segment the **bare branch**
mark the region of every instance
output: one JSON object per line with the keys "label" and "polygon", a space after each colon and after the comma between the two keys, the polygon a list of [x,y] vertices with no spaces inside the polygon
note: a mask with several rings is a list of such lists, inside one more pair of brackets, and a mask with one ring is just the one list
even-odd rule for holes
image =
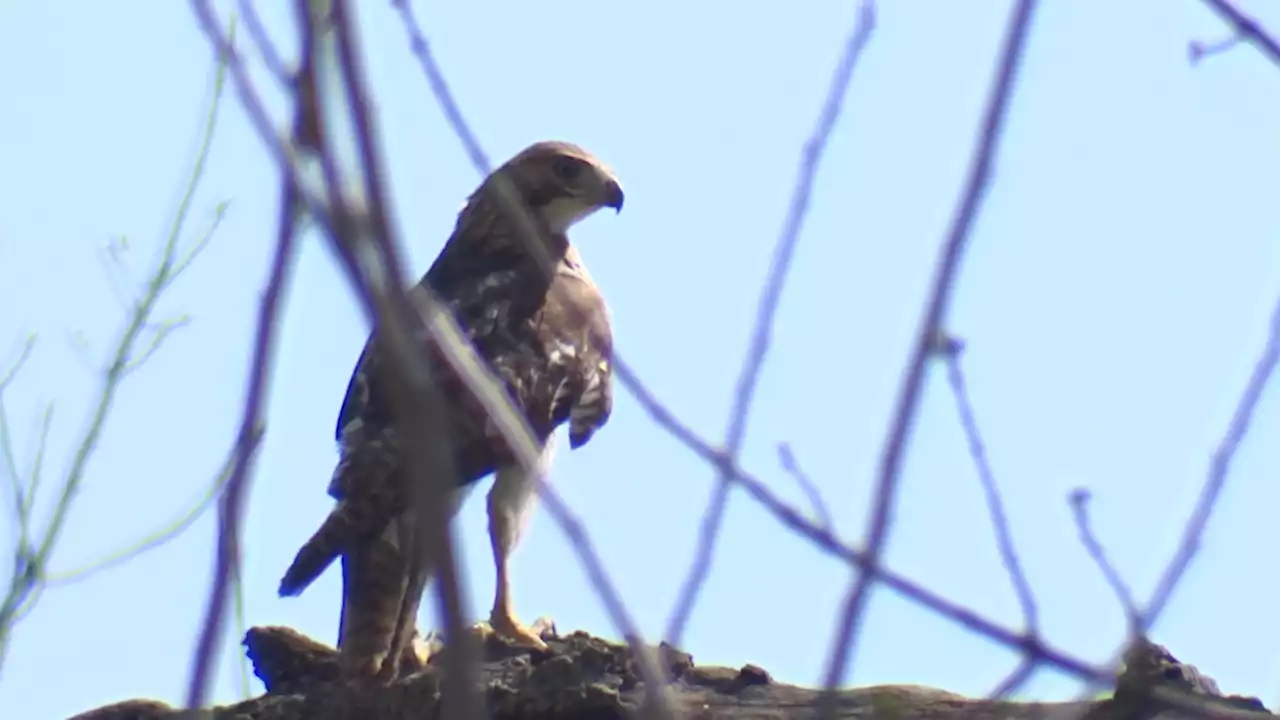
{"label": "bare branch", "polygon": [[[238,0],[238,6],[239,16],[245,25],[246,33],[251,43],[262,58],[264,64],[275,79],[284,86],[290,86],[293,77],[287,68],[287,64],[280,55],[252,4],[249,0]],[[303,63],[307,62],[307,55],[303,53]]]}
{"label": "bare branch", "polygon": [[788,443],[782,442],[777,445],[779,460],[783,470],[793,477],[810,502],[817,520],[817,527],[834,535],[836,531],[828,506],[817,487],[805,471],[801,468]]}
{"label": "bare branch", "polygon": [[208,226],[197,241],[180,257],[175,258],[167,274],[166,285],[172,284],[183,273],[188,269],[193,262],[206,248],[228,212],[231,202],[224,200],[215,206],[212,217]]}
{"label": "bare branch", "polygon": [[[931,297],[919,331],[916,346],[900,394],[883,454],[873,504],[873,515],[865,543],[874,568],[880,565],[895,500],[901,462],[923,389],[925,370],[930,357],[936,349],[936,335],[941,328],[958,273],[961,256],[967,243],[973,221],[988,189],[992,161],[1003,129],[1004,121],[1036,4],[1035,0],[1020,0],[1014,7],[1004,41],[995,84],[988,102],[981,133],[962,200],[936,269]],[[864,571],[856,575],[840,614],[825,680],[824,716],[834,713],[834,691],[843,678],[866,604],[873,575]]]}
{"label": "bare branch", "polygon": [[12,437],[8,426],[7,411],[3,402],[4,394],[23,367],[33,352],[37,338],[32,333],[25,340],[19,355],[0,379],[0,452],[3,456],[6,472],[10,476],[13,489],[14,507],[18,523],[19,534],[17,541],[20,547],[26,544],[29,537],[30,507],[31,492],[25,488],[12,445]]}
{"label": "bare branch", "polygon": [[122,372],[127,375],[142,367],[155,353],[172,332],[189,324],[190,320],[189,316],[183,316],[170,321],[166,321],[155,326],[152,332],[152,336],[150,341],[137,356],[127,361]]}
{"label": "bare branch", "polygon": [[[30,539],[31,510],[36,491],[43,476],[43,465],[53,418],[54,403],[48,402],[42,415],[35,453],[28,476],[25,489],[15,486],[16,493],[23,504],[18,511],[19,536],[16,546],[18,550],[15,556],[22,558],[29,563],[35,558],[35,550]],[[15,625],[21,621],[35,604],[41,594],[44,586],[42,573],[37,573],[40,569],[31,564],[25,572],[15,572],[15,577],[35,574],[35,586],[30,588],[21,599],[10,621],[10,625]],[[3,430],[7,436],[7,426]]]}
{"label": "bare branch", "polygon": [[[1203,0],[1204,4],[1225,22],[1232,27],[1237,37],[1253,45],[1276,66],[1280,69],[1280,44],[1263,30],[1254,20],[1243,13],[1227,0]],[[1220,52],[1224,48],[1222,43],[1212,49]],[[1207,54],[1201,51],[1200,56]],[[1202,50],[1211,50],[1203,47]]]}
{"label": "bare branch", "polygon": [[[1037,644],[1041,641],[1038,611],[1034,595],[1016,550],[1001,496],[989,463],[973,409],[960,359],[966,345],[962,340],[939,330],[934,337],[934,352],[945,359],[948,381],[957,404],[960,422],[968,444],[971,457],[979,476],[1002,562],[1010,579],[1023,614],[1024,636]],[[987,694],[989,700],[1003,699],[1029,680],[1041,660],[1035,653],[1027,653],[1016,669]]]}
{"label": "bare branch", "polygon": [[1242,40],[1239,35],[1231,35],[1213,42],[1207,42],[1196,40],[1188,41],[1188,62],[1193,66],[1207,58],[1227,52],[1240,44]]}
{"label": "bare branch", "polygon": [[1171,559],[1159,581],[1157,587],[1142,613],[1142,632],[1148,630],[1158,619],[1197,552],[1202,537],[1227,478],[1232,460],[1246,435],[1255,410],[1267,385],[1280,362],[1280,300],[1272,312],[1268,338],[1230,421],[1228,428],[1212,457],[1209,473],[1175,555]]}
{"label": "bare branch", "polygon": [[953,339],[944,344],[950,351],[944,354],[949,384],[956,402],[960,420],[983,491],[1001,558],[1014,589],[1022,612],[1026,631],[1031,637],[1039,637],[1040,633],[1038,610],[1033,592],[1015,546],[1001,496],[990,465],[977,423],[961,363],[963,344]]}
{"label": "bare branch", "polygon": [[24,341],[18,356],[6,371],[3,376],[0,376],[0,392],[8,388],[18,373],[23,367],[29,358],[37,341],[37,336],[31,333]]}
{"label": "bare branch", "polygon": [[[754,335],[738,381],[725,442],[726,451],[732,459],[738,457],[744,440],[752,402],[769,345],[774,318],[807,211],[814,181],[828,141],[841,112],[855,68],[873,33],[875,25],[875,7],[871,0],[863,0],[840,61],[833,73],[827,94],[814,131],[804,146],[797,181],[782,234],[776,247],[767,281],[760,297]],[[722,471],[718,474],[716,490],[703,517],[697,549],[666,630],[667,641],[678,646],[697,599],[710,571],[710,566],[725,514],[732,476]]]}
{"label": "bare branch", "polygon": [[1082,545],[1101,572],[1124,610],[1131,638],[1141,636],[1143,632],[1142,615],[1135,602],[1130,588],[1107,558],[1105,551],[1093,531],[1087,505],[1091,499],[1091,493],[1085,488],[1077,488],[1070,493],[1068,500]]}
{"label": "bare branch", "polygon": [[[127,374],[137,341],[148,326],[162,294],[172,283],[182,232],[210,150],[219,104],[222,75],[221,71],[215,75],[213,98],[204,124],[201,143],[185,191],[174,218],[169,234],[162,247],[159,260],[142,296],[133,306],[131,316],[118,341],[111,361],[104,374],[101,390],[88,422],[88,427],[77,444],[49,522],[39,542],[22,539],[16,554],[18,558],[8,592],[0,605],[0,663],[7,649],[9,636],[17,620],[31,608],[40,589],[45,569],[60,537],[72,503],[80,488],[88,462],[95,451],[121,383]],[[28,512],[33,501],[36,477],[32,477],[30,490],[24,500]],[[42,446],[37,464],[42,461]]]}
{"label": "bare branch", "polygon": [[478,140],[470,129],[452,95],[447,82],[434,59],[430,47],[408,0],[391,0],[392,6],[398,11],[409,38],[410,47],[427,79],[434,97],[444,113],[448,123],[463,146],[473,166],[483,176],[490,173],[490,163]]}
{"label": "bare branch", "polygon": [[643,392],[637,395],[638,402],[651,418],[697,456],[718,468],[727,467],[743,490],[788,529],[812,542],[816,550],[847,563],[850,568],[871,575],[894,593],[974,632],[1002,645],[1035,653],[1039,661],[1081,679],[1108,679],[1105,669],[1093,667],[1039,641],[1029,641],[1023,636],[884,567],[873,565],[867,553],[844,544],[829,531],[818,527],[772,493],[763,482],[740,468],[720,450],[716,449],[673,416],[671,412],[649,392],[641,387]]}
{"label": "bare branch", "polygon": [[[59,573],[48,573],[44,579],[46,588],[71,585],[82,581],[104,570],[124,564],[149,551],[165,544],[182,534],[196,522],[219,497],[234,471],[237,454],[233,452],[199,501],[180,517],[161,530],[139,540],[88,565]],[[262,433],[260,429],[252,441],[255,445],[261,442]]]}

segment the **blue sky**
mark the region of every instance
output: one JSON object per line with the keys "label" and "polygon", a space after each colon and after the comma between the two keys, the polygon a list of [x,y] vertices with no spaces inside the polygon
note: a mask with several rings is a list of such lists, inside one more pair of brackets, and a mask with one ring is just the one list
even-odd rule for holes
{"label": "blue sky", "polygon": [[[1189,67],[1187,41],[1220,39],[1224,29],[1198,2],[1084,0],[1041,4],[989,196],[975,227],[949,326],[966,339],[969,388],[1050,642],[1091,661],[1106,660],[1123,634],[1123,613],[1079,544],[1065,497],[1077,485],[1094,491],[1093,523],[1117,568],[1146,598],[1173,548],[1265,336],[1280,286],[1280,223],[1273,198],[1280,181],[1280,72],[1247,46]],[[495,161],[551,136],[584,144],[616,168],[628,192],[626,212],[587,220],[574,236],[612,306],[618,347],[653,392],[699,433],[718,442],[800,156],[857,9],[854,2],[602,4],[578,0],[545,5],[490,1],[419,7],[419,14],[469,123]],[[861,536],[881,441],[933,268],[965,171],[1010,3],[881,2],[877,32],[861,63],[819,175],[747,436],[744,464],[786,499],[803,507],[804,493],[778,465],[776,443],[790,442],[846,539]],[[42,339],[7,405],[23,464],[30,463],[42,404],[56,400],[47,488],[63,470],[101,381],[98,367],[123,325],[126,311],[106,274],[102,248],[112,236],[128,235],[138,281],[164,238],[195,150],[213,64],[187,3],[151,0],[129,4],[8,2],[0,6],[0,198],[0,356],[9,358],[29,331]],[[49,571],[65,572],[127,545],[184,512],[201,495],[228,452],[239,417],[253,321],[275,223],[277,174],[232,95],[228,99],[189,231],[193,237],[220,200],[232,201],[215,241],[163,299],[162,313],[192,318],[122,389]],[[163,548],[71,586],[49,588],[15,632],[0,682],[0,706],[8,717],[55,718],[133,696],[180,702],[210,574],[215,523],[210,515]],[[313,236],[306,242],[289,297],[243,540],[248,623],[289,624],[327,643],[335,637],[340,580],[330,570],[301,599],[276,598],[278,576],[331,505],[324,490],[336,457],[331,427],[367,327],[328,251]],[[624,391],[609,426],[581,451],[560,454],[552,481],[578,515],[647,638],[660,637],[690,559],[715,474],[653,423]],[[1234,691],[1280,702],[1275,574],[1253,569],[1270,551],[1278,487],[1280,412],[1275,389],[1265,396],[1194,567],[1153,635]],[[818,683],[847,571],[735,494],[712,575],[682,644],[700,663],[761,664],[783,681]],[[941,367],[932,371],[908,458],[888,560],[895,569],[1014,628],[1021,622]],[[390,6],[369,2],[360,14],[395,204],[415,276],[433,259],[477,177],[436,106]],[[1016,665],[1016,655],[882,591],[874,595],[851,682],[911,682],[981,695]],[[550,614],[561,629],[616,635],[558,527],[541,511],[515,558],[516,605],[525,620]],[[486,613],[493,585],[481,490],[458,517],[473,617]],[[213,698],[236,699],[241,654],[234,628],[223,643]],[[1076,691],[1071,680],[1043,671],[1025,694],[1058,699]],[[288,10],[267,9],[263,20],[290,53]],[[1280,30],[1280,10],[1255,1],[1247,11]]]}

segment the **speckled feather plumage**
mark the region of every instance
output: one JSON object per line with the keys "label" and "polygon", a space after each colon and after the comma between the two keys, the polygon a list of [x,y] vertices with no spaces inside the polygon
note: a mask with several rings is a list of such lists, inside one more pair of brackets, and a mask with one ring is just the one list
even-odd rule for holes
{"label": "speckled feather plumage", "polygon": [[[541,441],[562,424],[569,423],[570,447],[580,447],[608,420],[612,407],[610,320],[605,301],[565,235],[545,226],[554,257],[560,258],[551,279],[539,268],[497,206],[488,182],[470,196],[444,249],[422,280],[450,310],[481,358],[485,360]],[[417,611],[412,580],[406,584],[405,560],[396,540],[398,524],[408,523],[409,490],[403,478],[402,436],[396,426],[387,396],[384,353],[371,335],[349,382],[336,427],[341,456],[327,490],[338,504],[300,551],[281,582],[280,595],[297,595],[341,555],[344,579],[343,610],[339,644],[353,675],[368,675],[396,645],[403,652],[408,638],[391,638],[399,613]],[[422,349],[431,356],[435,382],[449,416],[459,487],[468,486],[516,458],[463,382],[453,374],[424,334]],[[514,175],[524,199],[535,213],[558,196],[555,182],[538,181],[551,173]],[[592,163],[599,163],[575,146],[543,144],[542,152],[552,158],[570,152]],[[540,147],[536,144],[503,167],[511,167]]]}

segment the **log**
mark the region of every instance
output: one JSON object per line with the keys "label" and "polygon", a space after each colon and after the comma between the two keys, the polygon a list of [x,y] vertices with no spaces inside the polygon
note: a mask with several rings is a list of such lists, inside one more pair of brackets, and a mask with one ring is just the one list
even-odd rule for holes
{"label": "log", "polygon": [[[1161,646],[1145,642],[1130,652],[1112,698],[1085,702],[1022,702],[968,698],[948,691],[916,685],[881,685],[840,691],[836,717],[845,720],[1164,720],[1207,718],[1226,720],[1264,720],[1274,717],[1256,698],[1222,695],[1214,682],[1191,665],[1180,662]],[[251,627],[243,643],[266,692],[262,696],[201,712],[208,720],[424,720],[439,717],[440,653],[434,654],[425,669],[383,688],[340,683],[335,650],[285,626]],[[493,637],[485,643],[482,669],[487,716],[504,720],[621,720],[635,716],[643,690],[630,648],[580,631],[565,636],[547,635],[549,651],[540,652],[512,647]],[[690,655],[662,643],[656,652],[670,680],[668,696],[682,717],[691,720],[785,720],[816,717],[817,690],[774,681],[766,670],[751,664],[736,668],[695,665]],[[130,700],[82,713],[69,720],[179,720],[181,711],[154,700]]]}

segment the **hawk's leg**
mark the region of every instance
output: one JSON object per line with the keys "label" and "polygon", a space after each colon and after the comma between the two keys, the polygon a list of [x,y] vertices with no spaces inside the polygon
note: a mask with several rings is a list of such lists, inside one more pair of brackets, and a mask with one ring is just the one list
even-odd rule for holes
{"label": "hawk's leg", "polygon": [[[435,570],[430,558],[415,558],[418,554],[411,545],[419,541],[414,530],[414,510],[409,510],[390,528],[388,538],[396,543],[396,556],[400,561],[398,577],[401,583],[400,603],[392,618],[385,658],[378,674],[383,683],[389,683],[405,675],[414,673],[425,667],[430,655],[429,646],[419,647],[421,642],[415,642],[418,610],[427,584]],[[452,518],[473,489],[473,485],[455,487],[450,502],[449,517]]]}
{"label": "hawk's leg", "polygon": [[536,501],[536,476],[546,478],[555,452],[554,437],[550,437],[546,442],[533,472],[529,473],[518,465],[511,465],[499,469],[488,498],[489,531],[496,572],[495,596],[489,622],[494,634],[523,646],[542,649],[547,647],[538,634],[518,620],[514,610],[509,579],[509,559],[522,535]]}

